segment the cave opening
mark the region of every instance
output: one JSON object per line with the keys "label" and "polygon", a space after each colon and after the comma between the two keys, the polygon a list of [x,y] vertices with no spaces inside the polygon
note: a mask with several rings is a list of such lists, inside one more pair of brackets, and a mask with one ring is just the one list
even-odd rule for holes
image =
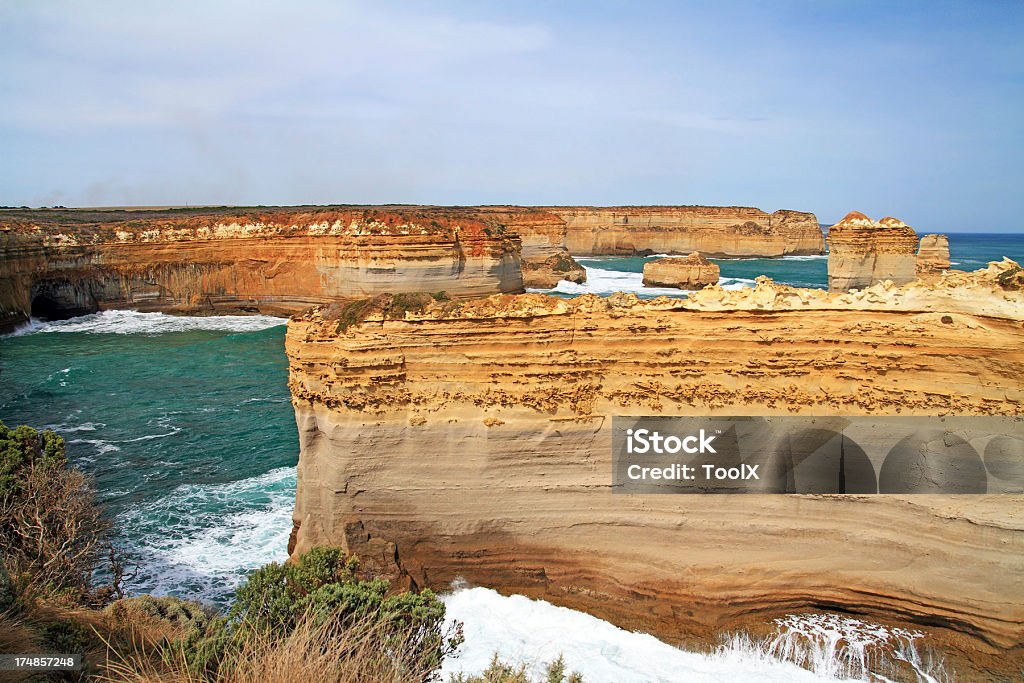
{"label": "cave opening", "polygon": [[32,318],[51,321],[68,319],[74,317],[84,315],[98,311],[98,306],[91,293],[68,282],[49,282],[34,284],[31,294],[30,314]]}

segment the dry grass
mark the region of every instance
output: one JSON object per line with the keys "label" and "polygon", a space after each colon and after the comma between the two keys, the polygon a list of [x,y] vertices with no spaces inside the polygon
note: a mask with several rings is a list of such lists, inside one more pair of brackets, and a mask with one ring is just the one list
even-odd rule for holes
{"label": "dry grass", "polygon": [[[18,619],[9,614],[0,614],[0,652],[9,654],[34,653],[43,651],[42,644],[37,634]],[[0,683],[16,683],[24,679],[24,674],[20,672],[8,671],[0,671]]]}
{"label": "dry grass", "polygon": [[413,648],[405,645],[405,639],[395,637],[393,632],[382,629],[379,624],[356,624],[339,631],[330,618],[320,626],[307,618],[286,638],[273,638],[252,631],[213,673],[197,673],[190,668],[186,652],[178,645],[169,645],[164,658],[155,657],[149,647],[137,648],[126,654],[111,651],[96,680],[112,683],[272,683],[420,683],[430,679],[431,668],[426,661],[418,661]]}

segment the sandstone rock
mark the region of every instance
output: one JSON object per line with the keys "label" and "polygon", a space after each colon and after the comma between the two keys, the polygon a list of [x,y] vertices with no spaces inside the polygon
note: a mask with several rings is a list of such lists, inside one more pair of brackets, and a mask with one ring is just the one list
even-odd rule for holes
{"label": "sandstone rock", "polygon": [[887,280],[897,284],[906,284],[916,277],[916,259],[917,237],[914,230],[898,219],[887,217],[875,222],[860,212],[853,211],[829,230],[828,282],[830,291],[842,291],[866,287]]}
{"label": "sandstone rock", "polygon": [[948,269],[950,265],[950,259],[948,237],[942,234],[928,234],[921,237],[917,255],[917,274],[928,273]]}
{"label": "sandstone rock", "polygon": [[673,287],[692,290],[719,283],[720,268],[697,252],[694,252],[685,257],[679,258],[663,258],[645,263],[643,271],[643,282],[644,286],[661,287]]}
{"label": "sandstone rock", "polygon": [[522,265],[524,287],[532,288],[553,288],[562,280],[577,283],[582,283],[586,281],[586,270],[572,258],[568,251],[563,251],[539,261],[535,259],[531,260],[524,258]]}
{"label": "sandstone rock", "polygon": [[519,238],[500,221],[476,211],[427,207],[380,207],[332,209],[315,207],[308,209],[242,209],[175,211],[0,211],[0,284],[0,332],[32,315],[49,318],[73,316],[106,308],[126,308],[194,314],[215,314],[256,312],[287,315],[320,303],[357,299],[385,292],[443,291],[450,297],[484,296],[496,292],[523,292]]}
{"label": "sandstone rock", "polygon": [[656,207],[546,207],[546,211],[558,215],[566,221],[566,246],[574,256],[652,253],[686,254],[697,251],[710,257],[778,257],[786,255],[823,254],[825,243],[815,214],[784,210],[769,214],[758,209],[742,207],[663,206]]}
{"label": "sandstone rock", "polygon": [[[397,561],[417,584],[445,588],[458,576],[478,585],[542,598],[679,642],[716,643],[716,635],[759,619],[824,605],[923,629],[967,658],[998,652],[999,665],[1013,675],[1024,663],[1024,596],[1018,588],[1024,580],[1024,494],[979,496],[620,496],[611,491],[611,415],[1024,415],[1024,293],[1003,286],[1020,268],[1008,260],[974,273],[947,272],[931,283],[885,284],[848,294],[791,288],[760,278],[755,289],[729,292],[713,285],[684,300],[583,296],[569,301],[537,294],[495,296],[446,306],[440,302],[398,321],[380,315],[339,334],[334,323],[315,311],[290,321],[286,343],[300,443],[295,553],[322,543],[348,542],[348,528],[358,521],[369,538],[396,545]],[[430,421],[411,429],[409,415],[429,409]]]}

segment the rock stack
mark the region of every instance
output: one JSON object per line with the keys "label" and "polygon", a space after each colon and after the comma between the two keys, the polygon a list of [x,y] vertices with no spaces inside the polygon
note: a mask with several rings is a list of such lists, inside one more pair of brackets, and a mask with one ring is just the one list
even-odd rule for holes
{"label": "rock stack", "polygon": [[844,291],[863,288],[888,280],[896,284],[905,284],[915,279],[917,263],[916,253],[918,241],[916,233],[912,228],[896,218],[887,217],[875,222],[860,212],[853,211],[830,229],[827,241],[829,245],[828,270],[829,291]]}
{"label": "rock stack", "polygon": [[706,286],[719,283],[720,271],[718,266],[712,263],[698,252],[693,252],[685,257],[673,257],[660,259],[645,263],[643,271],[643,282],[644,286],[669,287],[674,287],[682,289],[699,289]]}
{"label": "rock stack", "polygon": [[922,236],[917,254],[917,274],[931,273],[949,269],[950,261],[948,237],[942,234],[931,234]]}

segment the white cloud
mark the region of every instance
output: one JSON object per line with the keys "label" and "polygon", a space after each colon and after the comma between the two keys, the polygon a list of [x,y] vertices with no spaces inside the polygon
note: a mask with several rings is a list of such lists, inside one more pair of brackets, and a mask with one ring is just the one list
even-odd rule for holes
{"label": "white cloud", "polygon": [[537,24],[507,24],[378,9],[362,3],[277,3],[258,8],[248,2],[174,4],[173,11],[157,10],[149,3],[98,3],[23,4],[17,17],[4,17],[21,28],[20,40],[9,42],[2,52],[7,72],[0,123],[24,128],[74,130],[90,126],[142,126],[176,123],[185,112],[207,119],[243,113],[250,107],[265,106],[267,114],[376,117],[392,106],[377,97],[348,92],[370,85],[378,92],[401,91],[435,77],[442,69],[476,65],[491,58],[543,50],[549,41],[549,30]]}

